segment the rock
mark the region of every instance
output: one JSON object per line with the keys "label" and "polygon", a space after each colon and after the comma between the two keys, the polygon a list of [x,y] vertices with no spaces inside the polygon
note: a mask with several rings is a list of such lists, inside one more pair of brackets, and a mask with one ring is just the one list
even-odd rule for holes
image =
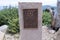
{"label": "rock", "polygon": [[49,30],[49,34],[50,33],[54,34],[56,32],[53,30]]}
{"label": "rock", "polygon": [[51,29],[50,29],[46,26],[42,26],[42,40],[54,40],[54,34],[52,34],[56,32],[55,31]]}
{"label": "rock", "polygon": [[0,26],[0,31],[4,33],[5,33],[8,27],[7,25],[2,25],[4,26]]}
{"label": "rock", "polygon": [[60,29],[59,29],[56,34],[56,40],[60,40]]}
{"label": "rock", "polygon": [[0,40],[3,40],[5,34],[4,33],[0,31]]}

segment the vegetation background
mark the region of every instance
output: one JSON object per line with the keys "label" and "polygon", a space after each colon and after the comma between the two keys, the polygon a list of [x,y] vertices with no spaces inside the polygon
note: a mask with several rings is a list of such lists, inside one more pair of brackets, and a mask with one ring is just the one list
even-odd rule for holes
{"label": "vegetation background", "polygon": [[[19,19],[18,12],[18,8],[14,7],[8,7],[10,8],[5,8],[1,10],[0,11],[0,26],[4,25],[8,25],[9,26],[7,32],[8,33],[12,34],[16,34],[16,33],[20,32],[19,29]],[[51,23],[51,16],[49,12],[44,10],[43,12],[43,16],[42,19],[43,25],[50,25]]]}

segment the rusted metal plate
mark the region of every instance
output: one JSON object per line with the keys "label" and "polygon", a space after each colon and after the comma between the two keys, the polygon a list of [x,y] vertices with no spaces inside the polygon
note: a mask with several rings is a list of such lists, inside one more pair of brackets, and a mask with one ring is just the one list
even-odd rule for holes
{"label": "rusted metal plate", "polygon": [[23,14],[24,24],[24,28],[38,28],[38,9],[23,9]]}

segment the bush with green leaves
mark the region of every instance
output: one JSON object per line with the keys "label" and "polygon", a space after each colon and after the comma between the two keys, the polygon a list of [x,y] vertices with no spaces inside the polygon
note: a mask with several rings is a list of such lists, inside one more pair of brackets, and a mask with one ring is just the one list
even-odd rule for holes
{"label": "bush with green leaves", "polygon": [[18,9],[13,7],[11,8],[6,8],[0,11],[0,25],[4,25],[5,24],[9,26],[7,32],[13,34],[20,32],[19,31],[19,24],[18,13]]}
{"label": "bush with green leaves", "polygon": [[7,19],[3,16],[5,15],[0,15],[0,26],[5,25],[7,25]]}
{"label": "bush with green leaves", "polygon": [[42,19],[43,25],[51,25],[51,14],[49,12],[45,11],[43,11],[43,15]]}

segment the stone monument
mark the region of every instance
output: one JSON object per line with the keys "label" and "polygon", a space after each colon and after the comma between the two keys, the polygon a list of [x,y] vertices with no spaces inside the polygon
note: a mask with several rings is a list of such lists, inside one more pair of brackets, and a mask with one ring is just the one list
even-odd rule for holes
{"label": "stone monument", "polygon": [[42,40],[42,3],[38,2],[19,2],[19,17],[20,29],[20,39],[18,40]]}

